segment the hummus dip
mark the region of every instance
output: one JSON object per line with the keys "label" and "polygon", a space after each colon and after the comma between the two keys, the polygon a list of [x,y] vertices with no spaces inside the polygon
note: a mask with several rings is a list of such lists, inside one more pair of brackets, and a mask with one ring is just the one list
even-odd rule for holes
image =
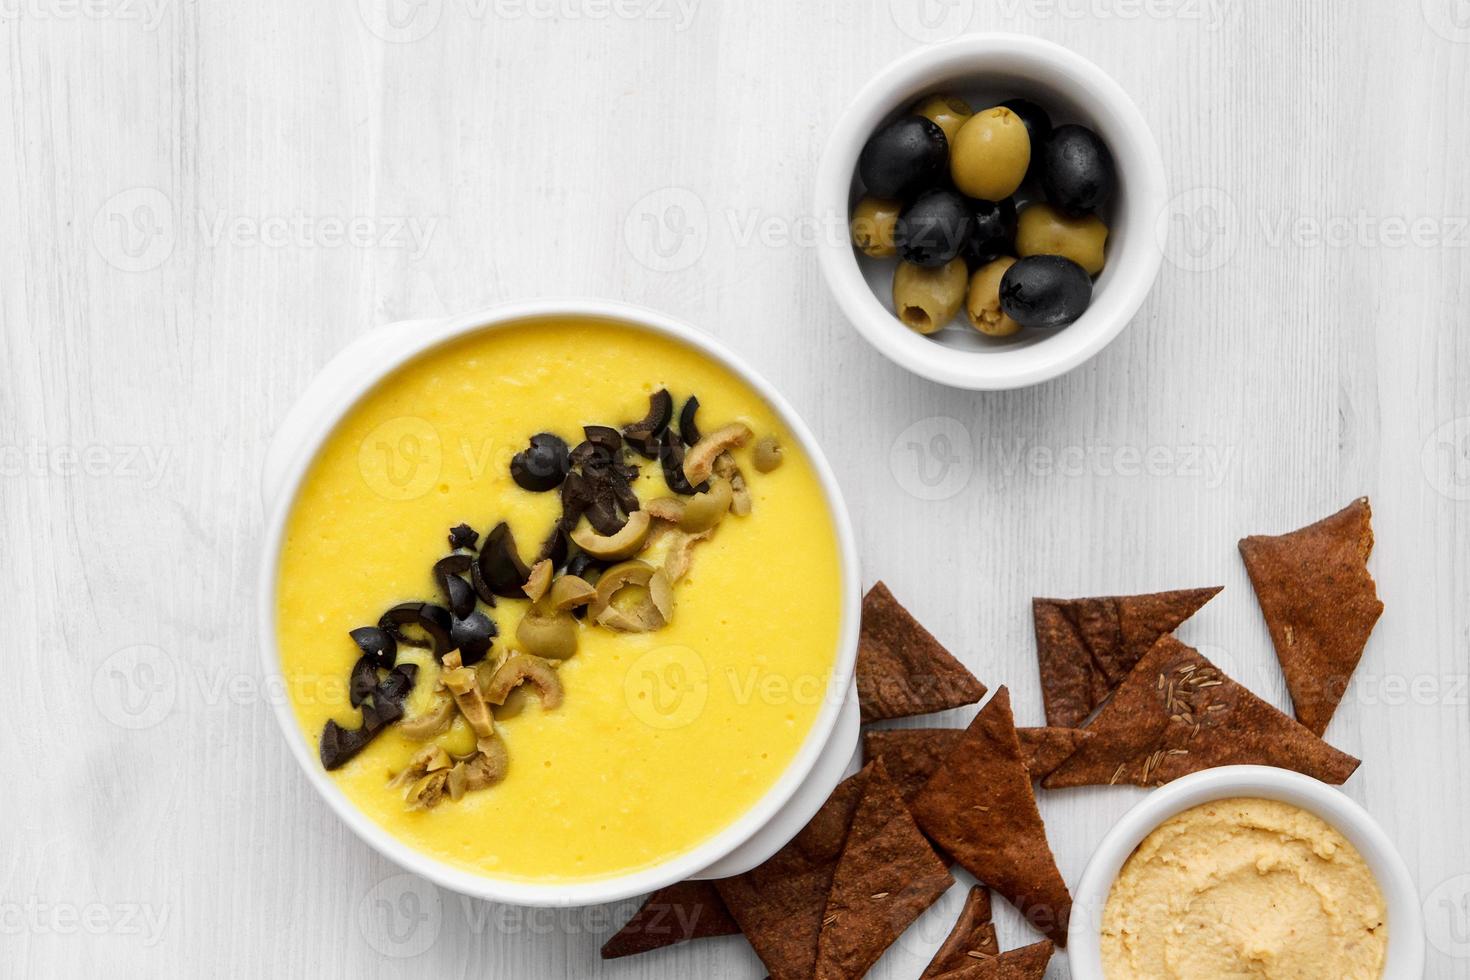
{"label": "hummus dip", "polygon": [[1168,978],[1377,978],[1383,974],[1387,941],[1383,896],[1363,858],[1342,835],[1320,818],[1291,804],[1261,799],[1236,798],[1211,802],[1176,815],[1156,828],[1127,860],[1112,887],[1104,911],[1101,934],[1104,971],[1109,980]]}

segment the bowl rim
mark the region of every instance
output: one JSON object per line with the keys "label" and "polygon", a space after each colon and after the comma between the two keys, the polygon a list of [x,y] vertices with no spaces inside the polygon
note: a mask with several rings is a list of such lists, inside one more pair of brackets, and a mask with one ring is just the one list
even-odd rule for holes
{"label": "bowl rim", "polygon": [[736,819],[700,844],[663,862],[626,873],[587,880],[535,881],[492,877],[439,860],[397,839],[355,805],[320,766],[313,747],[298,726],[289,694],[272,699],[273,711],[292,753],[314,789],[358,837],[390,861],[441,886],[472,897],[526,906],[573,907],[611,902],[643,894],[687,878],[738,848],[779,813],[807,778],[831,736],[851,684],[855,669],[861,590],[857,550],[849,513],[833,470],[806,423],[777,389],[723,343],[681,320],[634,304],[590,298],[564,298],[505,303],[415,324],[415,332],[396,352],[361,370],[331,408],[310,421],[307,438],[295,449],[280,490],[268,511],[258,579],[257,614],[265,682],[286,692],[277,641],[275,598],[285,525],[307,470],[341,420],[387,377],[430,351],[472,333],[494,331],[530,321],[561,317],[610,321],[661,335],[691,348],[723,366],[764,399],[801,446],[818,477],[839,552],[842,599],[837,647],[824,703],[800,747],[776,782]]}
{"label": "bowl rim", "polygon": [[[821,236],[819,260],[827,285],[847,319],[883,355],[911,372],[949,386],[977,390],[1006,390],[1042,383],[1073,369],[1093,357],[1122,332],[1148,297],[1162,264],[1167,223],[1159,221],[1168,201],[1167,182],[1159,147],[1141,112],[1126,91],[1096,64],[1071,49],[1031,35],[985,31],[918,48],[888,64],[862,87],[834,125],[823,152],[816,177],[815,213],[843,233]],[[1125,158],[1129,191],[1127,251],[1108,266],[1113,275],[1081,319],[1033,345],[992,350],[958,350],[903,328],[873,292],[864,277],[846,232],[850,194],[858,153],[879,122],[915,95],[916,88],[941,84],[941,77],[982,76],[984,71],[968,63],[988,57],[1009,63],[1023,61],[1038,78],[1065,85],[1074,99],[1088,108],[1089,122],[1107,130],[1109,148],[1122,171]]]}
{"label": "bowl rim", "polygon": [[1424,932],[1419,895],[1404,861],[1385,832],[1367,811],[1338,788],[1297,772],[1269,766],[1239,765],[1205,770],[1190,774],[1152,791],[1123,815],[1098,844],[1076,889],[1069,931],[1069,963],[1076,980],[1106,980],[1101,959],[1101,918],[1111,887],[1122,867],[1143,839],[1161,824],[1181,812],[1211,801],[1236,797],[1262,798],[1290,803],[1316,815],[1336,829],[1358,850],[1371,870],[1384,897],[1389,940],[1382,977],[1419,977],[1424,965]]}

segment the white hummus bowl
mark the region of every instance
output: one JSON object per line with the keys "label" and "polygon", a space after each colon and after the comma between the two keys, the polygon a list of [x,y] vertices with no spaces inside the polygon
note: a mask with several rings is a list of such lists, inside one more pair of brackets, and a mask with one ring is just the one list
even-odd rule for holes
{"label": "white hummus bowl", "polygon": [[726,877],[756,866],[785,844],[814,814],[849,768],[855,753],[859,720],[853,687],[861,593],[855,543],[848,513],[833,473],[809,429],[780,394],[733,353],[695,328],[660,314],[626,304],[572,298],[500,306],[440,320],[407,321],[375,329],[338,354],[315,379],[280,424],[267,455],[261,483],[267,523],[259,576],[258,617],[265,678],[277,690],[290,690],[281,674],[276,625],[277,574],[285,524],[305,472],[339,421],[377,383],[416,356],[465,334],[499,329],[530,319],[561,317],[612,321],[675,339],[727,368],[769,402],[815,467],[833,524],[840,554],[843,598],[838,648],[829,687],[815,722],[789,766],[767,793],[735,821],[707,841],[660,864],[628,874],[586,881],[546,883],[494,878],[439,861],[398,840],[359,810],[321,767],[315,744],[303,735],[287,696],[275,700],[274,711],[290,749],[313,788],[359,837],[391,861],[446,888],[473,897],[526,906],[581,906],[621,900],[685,879]]}
{"label": "white hummus bowl", "polygon": [[1108,832],[1091,858],[1075,892],[1068,939],[1069,962],[1074,980],[1120,980],[1105,977],[1101,956],[1101,920],[1109,892],[1121,868],[1141,842],[1163,822],[1184,811],[1210,801],[1237,797],[1260,798],[1288,803],[1311,812],[1338,830],[1361,854],[1376,879],[1385,901],[1389,940],[1383,977],[1389,980],[1416,980],[1424,974],[1424,930],[1418,894],[1404,862],[1385,833],[1366,811],[1336,788],[1296,772],[1267,766],[1229,766],[1193,773],[1150,792]]}
{"label": "white hummus bowl", "polygon": [[[1161,153],[1141,113],[1121,86],[1091,61],[1060,45],[1027,35],[986,32],[920,48],[890,64],[859,91],[830,134],[816,176],[815,213],[832,232],[822,235],[819,251],[821,269],[838,306],[862,336],[888,358],[912,372],[952,387],[988,390],[1013,389],[1045,382],[1084,363],[1120,334],[1147,297],[1162,263],[1168,196]],[[927,337],[908,329],[893,313],[890,284],[896,261],[860,258],[847,233],[849,209],[859,198],[856,161],[870,135],[925,94],[952,91],[971,99],[1031,98],[1047,109],[1056,123],[1075,122],[1089,126],[1106,142],[1117,166],[1118,187],[1104,212],[1110,222],[1105,267],[1095,281],[1090,307],[1075,323],[1055,330],[1024,330],[1011,339],[986,338],[967,325],[950,325]]]}

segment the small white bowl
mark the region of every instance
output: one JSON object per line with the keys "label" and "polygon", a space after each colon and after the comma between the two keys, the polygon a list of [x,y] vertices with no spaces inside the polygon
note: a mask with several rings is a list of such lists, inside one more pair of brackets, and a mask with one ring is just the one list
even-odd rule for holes
{"label": "small white bowl", "polygon": [[268,518],[259,574],[258,619],[265,677],[271,690],[290,690],[281,673],[276,626],[277,573],[287,517],[308,467],[341,418],[381,380],[418,355],[467,334],[501,329],[531,320],[551,318],[605,320],[674,339],[730,370],[768,403],[785,424],[815,469],[833,523],[841,560],[842,602],[839,644],[828,689],[807,737],[778,781],[743,814],[711,838],[663,863],[626,874],[587,881],[543,882],[495,878],[442,862],[403,843],[363,813],[320,765],[314,741],[303,736],[288,697],[273,698],[275,713],[292,753],[310,783],[343,822],[377,851],[406,869],[454,891],[482,899],[529,906],[580,906],[622,900],[689,878],[731,876],[763,862],[803,827],[842,777],[855,751],[859,721],[853,686],[861,592],[854,534],[836,479],[813,435],[784,398],[735,354],[705,334],[673,318],[631,305],[592,299],[567,299],[510,304],[438,320],[408,321],[377,328],[344,349],[316,377],[278,427],[262,471],[262,493]]}
{"label": "small white bowl", "polygon": [[[1122,331],[1146,298],[1162,262],[1164,229],[1158,221],[1167,204],[1166,180],[1159,149],[1139,110],[1120,86],[1092,62],[1059,45],[1026,35],[992,33],[967,36],[915,51],[888,66],[860,91],[831,132],[817,173],[815,212],[833,232],[822,237],[819,250],[822,270],[839,306],[862,335],[895,363],[929,379],[960,388],[1002,390],[1040,383],[1065,373],[1096,354]],[[927,337],[908,329],[893,313],[891,299],[892,260],[861,259],[845,233],[851,206],[860,196],[855,164],[866,141],[883,123],[927,94],[946,91],[998,100],[1013,97],[1030,98],[1045,107],[1056,123],[1077,122],[1094,129],[1109,147],[1117,167],[1118,187],[1106,211],[1110,219],[1106,266],[1095,282],[1091,306],[1078,321],[1057,330],[1024,330],[1014,338],[990,339],[965,325],[951,326]]]}
{"label": "small white bowl", "polygon": [[1339,831],[1365,859],[1385,899],[1389,941],[1383,977],[1396,980],[1422,977],[1424,962],[1424,932],[1419,895],[1404,863],[1386,834],[1366,811],[1336,788],[1296,772],[1265,766],[1229,766],[1194,773],[1150,792],[1107,833],[1092,857],[1075,892],[1069,931],[1068,955],[1073,980],[1106,980],[1101,959],[1101,919],[1110,889],[1124,863],[1144,839],[1163,822],[1187,809],[1212,801],[1239,797],[1267,799],[1289,803],[1311,812]]}

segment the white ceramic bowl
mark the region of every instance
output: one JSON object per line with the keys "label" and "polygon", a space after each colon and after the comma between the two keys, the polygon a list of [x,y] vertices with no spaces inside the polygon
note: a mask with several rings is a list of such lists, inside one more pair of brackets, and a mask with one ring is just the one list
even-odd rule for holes
{"label": "white ceramic bowl", "polygon": [[1368,812],[1336,788],[1296,772],[1265,766],[1230,766],[1193,773],[1150,792],[1109,831],[1091,858],[1075,894],[1069,930],[1068,954],[1073,980],[1104,980],[1100,931],[1102,915],[1111,886],[1127,859],[1150,832],[1176,814],[1210,801],[1237,797],[1260,798],[1285,802],[1313,813],[1338,830],[1362,854],[1385,898],[1389,941],[1384,977],[1393,980],[1416,980],[1424,974],[1424,930],[1418,893],[1403,861],[1388,838]]}
{"label": "white ceramic bowl", "polygon": [[[1156,278],[1163,257],[1160,218],[1168,201],[1160,151],[1140,112],[1122,88],[1093,63],[1059,45],[1026,35],[978,34],[919,49],[891,64],[860,90],[831,133],[817,173],[815,211],[833,231],[819,245],[824,276],[841,309],[861,334],[891,360],[922,376],[955,387],[992,390],[1018,388],[1051,379],[1083,363],[1116,337],[1136,313]],[[1106,210],[1110,225],[1106,265],[1095,283],[1091,306],[1079,320],[1057,331],[1024,330],[1013,338],[987,338],[960,321],[927,337],[906,328],[893,314],[890,285],[896,260],[872,260],[859,256],[846,237],[847,218],[859,195],[855,163],[870,134],[924,95],[950,90],[984,104],[1010,97],[1027,97],[1047,108],[1055,123],[1077,122],[1093,128],[1109,146],[1118,172],[1118,189]]]}
{"label": "white ceramic bowl", "polygon": [[843,603],[839,647],[829,689],[810,732],[790,765],[772,788],[736,821],[708,841],[657,866],[626,875],[583,882],[553,884],[496,879],[438,861],[402,843],[366,816],[344,795],[319,763],[315,742],[304,737],[288,699],[276,698],[275,713],[293,753],[312,786],[359,837],[397,864],[454,891],[485,899],[531,906],[578,906],[614,901],[641,894],[690,877],[723,877],[757,865],[791,838],[807,822],[848,768],[857,744],[858,714],[852,689],[860,608],[860,581],[855,544],[847,510],[831,470],[813,436],[783,397],[733,353],[697,330],[661,314],[628,305],[595,300],[556,300],[496,307],[438,321],[410,321],[376,329],[339,354],[312,383],[277,430],[261,479],[268,521],[259,577],[258,616],[265,675],[275,690],[290,690],[282,681],[276,637],[275,602],[280,551],[286,520],[303,476],[325,440],[346,413],[374,385],[416,355],[468,333],[501,328],[530,319],[557,317],[610,320],[676,339],[726,367],[764,398],[782,419],[816,469],[833,521],[841,557]]}

